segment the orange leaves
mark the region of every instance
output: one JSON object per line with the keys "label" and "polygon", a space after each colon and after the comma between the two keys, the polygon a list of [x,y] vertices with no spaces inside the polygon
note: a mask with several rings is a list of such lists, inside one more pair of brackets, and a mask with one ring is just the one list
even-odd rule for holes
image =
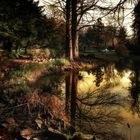
{"label": "orange leaves", "polygon": [[63,103],[60,98],[54,95],[50,95],[42,96],[44,95],[39,95],[37,90],[35,90],[30,97],[28,101],[30,109],[37,107],[39,107],[43,108],[44,112],[47,112],[45,111],[49,112],[50,115],[51,113],[52,119],[55,119],[53,120],[58,119],[59,119],[63,121],[68,124],[68,119],[64,111],[64,107]]}
{"label": "orange leaves", "polygon": [[41,102],[41,98],[39,96],[37,92],[37,90],[35,90],[32,94],[28,101],[28,102],[32,107],[36,107],[42,104]]}

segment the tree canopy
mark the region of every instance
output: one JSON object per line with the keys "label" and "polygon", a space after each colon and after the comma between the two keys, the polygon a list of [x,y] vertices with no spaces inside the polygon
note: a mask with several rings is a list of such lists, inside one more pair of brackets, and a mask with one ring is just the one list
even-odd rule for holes
{"label": "tree canopy", "polygon": [[24,1],[17,0],[11,1],[13,0],[1,0],[0,3],[0,5],[3,5],[0,8],[0,37],[1,39],[6,38],[10,39],[11,42],[21,43],[21,44],[26,46],[29,42],[33,42],[39,36],[38,31],[39,33],[39,28],[37,23],[41,21],[43,17],[42,11],[42,7],[40,7],[38,6],[38,2],[34,2],[33,0],[22,0]]}
{"label": "tree canopy", "polygon": [[[46,4],[55,5],[56,8],[57,6],[59,10],[62,10],[62,12],[64,15],[66,22],[66,53],[70,60],[77,59],[79,56],[79,43],[78,39],[79,39],[78,35],[79,30],[85,27],[92,26],[94,25],[97,20],[97,19],[101,19],[105,17],[110,14],[115,15],[111,17],[115,18],[115,20],[113,22],[115,21],[120,29],[122,28],[123,29],[119,31],[124,33],[122,24],[124,20],[125,16],[124,13],[128,8],[127,7],[127,3],[133,4],[134,6],[136,5],[138,1],[136,0],[135,1],[129,0],[119,0],[114,2],[109,1],[95,0],[94,1],[90,0],[55,0],[53,4],[53,1],[51,4],[45,0],[42,1]],[[131,13],[133,10],[133,8],[129,8],[132,9]]]}

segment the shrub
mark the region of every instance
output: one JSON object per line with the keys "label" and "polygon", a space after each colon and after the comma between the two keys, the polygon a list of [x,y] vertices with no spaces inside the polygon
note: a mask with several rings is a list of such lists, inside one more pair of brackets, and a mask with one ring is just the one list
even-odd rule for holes
{"label": "shrub", "polygon": [[71,63],[66,59],[64,58],[60,58],[58,59],[53,59],[52,61],[53,65],[58,66],[67,66]]}

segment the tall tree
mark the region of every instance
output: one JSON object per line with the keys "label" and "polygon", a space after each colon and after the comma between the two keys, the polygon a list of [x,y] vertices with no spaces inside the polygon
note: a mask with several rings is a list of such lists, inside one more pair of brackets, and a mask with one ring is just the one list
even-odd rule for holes
{"label": "tall tree", "polygon": [[133,24],[134,32],[136,40],[136,53],[140,54],[140,46],[139,48],[140,40],[140,2],[139,0],[135,7],[134,12],[134,23]]}
{"label": "tall tree", "polygon": [[[66,40],[69,38],[71,40],[72,38],[72,47],[70,42],[70,41],[66,41],[66,46],[68,46],[65,48],[71,52],[68,53],[72,55],[69,55],[70,60],[77,59],[79,56],[79,51],[78,34],[79,30],[84,27],[91,26],[98,17],[97,11],[106,11],[101,13],[103,13],[102,17],[106,16],[106,15],[118,12],[118,20],[119,22],[120,18],[119,16],[121,12],[119,11],[124,11],[124,4],[131,1],[132,3],[132,0],[119,0],[117,4],[115,5],[105,3],[105,1],[99,0],[56,0],[55,2],[59,5],[57,6],[63,10],[63,13],[66,13],[66,27],[67,27],[69,27],[69,29],[67,28],[66,29]],[[71,30],[70,29],[70,25],[71,26]],[[46,0],[42,0],[44,1]],[[71,35],[70,34],[71,31]]]}
{"label": "tall tree", "polygon": [[78,0],[72,0],[72,33],[71,31],[72,35],[72,39],[73,53],[74,59],[77,59],[79,56],[79,52],[78,37],[78,25],[77,16],[78,16],[77,12],[77,8]]}
{"label": "tall tree", "polygon": [[73,56],[72,41],[71,26],[71,0],[66,0],[66,56],[68,56],[71,62],[73,60]]}

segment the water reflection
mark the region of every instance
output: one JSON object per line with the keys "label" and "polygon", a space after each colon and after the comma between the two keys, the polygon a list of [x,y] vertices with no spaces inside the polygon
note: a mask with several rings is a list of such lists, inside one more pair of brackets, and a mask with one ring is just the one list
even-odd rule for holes
{"label": "water reflection", "polygon": [[68,111],[71,117],[71,121],[70,119],[72,126],[75,126],[75,122],[76,108],[77,104],[76,103],[77,91],[78,87],[77,89],[78,83],[78,72],[70,72],[66,77],[66,111],[68,114]]}
{"label": "water reflection", "polygon": [[135,115],[131,114],[131,109],[139,114],[139,89],[140,91],[139,82],[139,66],[133,70],[127,69],[119,71],[115,67],[115,65],[110,65],[107,67],[97,67],[96,69],[85,72],[86,71],[76,72],[72,73],[72,72],[68,73],[65,78],[66,82],[66,111],[69,115],[71,120],[71,124],[76,127],[76,129],[85,133],[95,133],[102,139],[130,139],[130,128],[132,128],[127,126],[134,126],[132,127],[137,130],[131,134],[132,139],[138,140],[138,135],[137,131],[140,130],[140,127],[137,125],[140,124],[140,119]]}
{"label": "water reflection", "polygon": [[130,91],[132,99],[132,103],[131,108],[133,112],[138,114],[140,118],[140,103],[139,99],[140,91],[140,66],[139,62],[135,61],[133,65],[133,71],[131,75],[131,85],[133,86],[130,87]]}
{"label": "water reflection", "polygon": [[[31,86],[37,89],[41,89],[33,94],[31,99],[36,99],[35,102],[41,101],[40,107],[38,104],[33,109],[35,110],[30,110],[33,115],[37,116],[37,110],[40,114],[47,111],[44,109],[48,109],[53,116],[61,121],[67,120],[68,115],[68,120],[72,126],[76,128],[76,130],[85,133],[95,134],[102,140],[139,140],[140,134],[139,135],[140,127],[140,107],[139,103],[140,87],[140,67],[139,62],[134,62],[133,65],[129,65],[124,67],[123,64],[118,65],[114,64],[110,64],[106,66],[99,66],[94,69],[86,71],[81,71],[69,72],[64,74],[60,74],[53,73],[41,76],[34,84],[33,82]],[[17,102],[20,102],[20,99],[26,95],[21,95]],[[22,111],[19,111],[12,113],[17,115],[17,113]],[[25,101],[23,103],[26,101],[27,97],[25,97]],[[26,117],[29,118],[28,113]],[[33,100],[30,100],[31,104]],[[27,106],[25,110],[28,110]],[[9,98],[14,98],[12,97],[9,96]],[[56,128],[56,121],[55,126]],[[64,115],[67,114],[67,116]],[[59,122],[58,125],[59,128]]]}
{"label": "water reflection", "polygon": [[[67,86],[66,95],[66,106],[67,110],[68,102],[68,95],[71,96],[71,104],[70,108],[71,124],[76,127],[76,129],[82,132],[87,133],[95,133],[99,135],[100,137],[108,139],[124,139],[123,135],[118,134],[117,129],[118,125],[121,125],[123,118],[117,114],[119,114],[118,108],[117,110],[116,106],[123,106],[123,105],[125,98],[120,96],[119,94],[116,94],[104,91],[104,89],[108,89],[108,84],[106,87],[106,85],[101,88],[96,89],[93,91],[87,92],[83,94],[79,94],[77,89],[75,88],[78,88],[78,74],[80,73],[69,73],[66,78],[66,88]],[[84,83],[84,76],[83,74],[83,80],[82,80]],[[98,87],[99,85],[94,84]],[[96,79],[95,82],[96,84]]]}

